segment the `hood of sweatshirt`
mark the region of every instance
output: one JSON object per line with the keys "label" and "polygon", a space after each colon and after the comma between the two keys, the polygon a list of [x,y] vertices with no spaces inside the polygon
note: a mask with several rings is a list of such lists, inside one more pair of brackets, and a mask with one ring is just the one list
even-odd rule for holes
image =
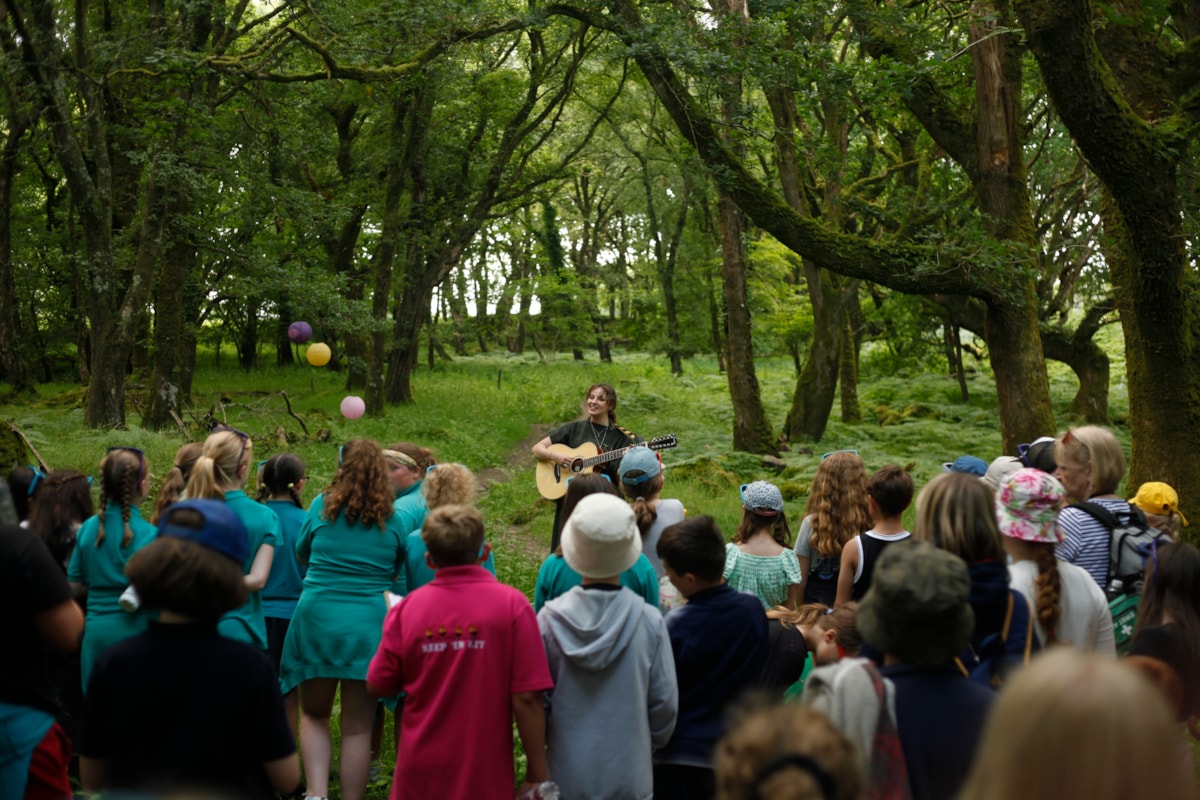
{"label": "hood of sweatshirt", "polygon": [[565,657],[580,668],[591,671],[603,670],[620,657],[634,637],[645,616],[645,600],[624,586],[618,591],[587,589],[576,586],[565,594],[547,603],[538,616],[544,633],[552,637]]}

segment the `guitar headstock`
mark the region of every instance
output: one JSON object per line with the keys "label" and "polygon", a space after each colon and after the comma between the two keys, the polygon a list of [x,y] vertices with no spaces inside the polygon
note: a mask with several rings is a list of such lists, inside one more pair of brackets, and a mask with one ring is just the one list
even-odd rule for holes
{"label": "guitar headstock", "polygon": [[657,437],[645,443],[648,448],[655,451],[660,450],[673,448],[677,446],[677,438],[675,434],[668,434],[668,435]]}

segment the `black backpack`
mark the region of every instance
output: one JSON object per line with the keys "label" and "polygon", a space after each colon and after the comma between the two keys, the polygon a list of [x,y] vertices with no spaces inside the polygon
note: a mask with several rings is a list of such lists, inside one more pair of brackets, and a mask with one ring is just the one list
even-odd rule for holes
{"label": "black backpack", "polygon": [[1141,509],[1132,505],[1128,505],[1128,511],[1115,514],[1101,504],[1086,501],[1075,503],[1069,506],[1085,512],[1105,526],[1110,532],[1110,558],[1105,589],[1110,600],[1122,594],[1141,593],[1145,562],[1154,546],[1162,539],[1169,541],[1169,537],[1149,525]]}

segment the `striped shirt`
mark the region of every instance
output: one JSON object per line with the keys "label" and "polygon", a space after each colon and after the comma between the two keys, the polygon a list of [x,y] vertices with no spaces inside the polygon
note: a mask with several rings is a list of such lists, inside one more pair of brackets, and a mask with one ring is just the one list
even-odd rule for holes
{"label": "striped shirt", "polygon": [[[1061,511],[1058,518],[1064,537],[1055,550],[1059,559],[1076,565],[1086,570],[1101,588],[1106,591],[1111,555],[1111,532],[1100,522],[1083,510],[1068,507]],[[1121,518],[1129,514],[1130,506],[1125,500],[1117,498],[1097,498],[1092,500]]]}

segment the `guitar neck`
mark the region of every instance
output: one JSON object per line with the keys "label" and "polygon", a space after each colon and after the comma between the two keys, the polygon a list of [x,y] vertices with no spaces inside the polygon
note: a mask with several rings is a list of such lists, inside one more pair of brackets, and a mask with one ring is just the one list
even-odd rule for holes
{"label": "guitar neck", "polygon": [[604,453],[584,459],[581,464],[581,468],[586,468],[611,461],[621,457],[630,449],[636,445],[631,445],[620,449]]}

